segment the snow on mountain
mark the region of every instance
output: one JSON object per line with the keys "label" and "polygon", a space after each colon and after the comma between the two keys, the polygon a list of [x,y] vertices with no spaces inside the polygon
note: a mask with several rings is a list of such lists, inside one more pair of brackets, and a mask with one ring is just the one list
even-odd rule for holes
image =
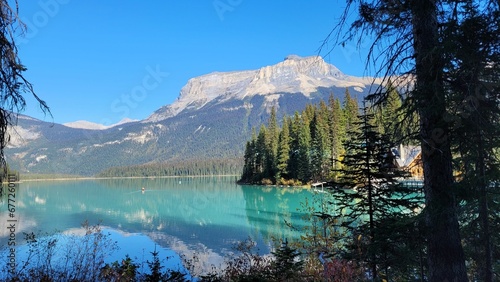
{"label": "snow on mountain", "polygon": [[[301,93],[307,96],[318,91],[319,88],[340,87],[338,88],[352,87],[357,91],[361,92],[373,82],[373,78],[362,78],[345,75],[336,67],[327,63],[319,56],[301,57],[294,55],[289,55],[283,61],[274,65],[263,67],[257,70],[233,72],[216,72],[190,79],[180,92],[178,99],[171,104],[161,108],[152,114],[145,122],[156,122],[176,115],[185,110],[195,110],[200,108],[215,99],[227,100],[232,98],[241,99],[249,96],[260,95],[264,96],[283,93]],[[270,100],[277,97],[269,97]]]}
{"label": "snow on mountain", "polygon": [[68,127],[82,129],[98,130],[102,130],[110,128],[127,123],[134,122],[138,120],[133,120],[129,118],[125,118],[123,119],[117,123],[110,125],[105,125],[91,122],[83,120],[76,121],[74,122],[64,123],[63,125]]}
{"label": "snow on mountain", "polygon": [[83,129],[100,130],[108,128],[104,125],[87,121],[83,120],[78,120],[80,121],[71,122],[62,124],[68,127],[75,128]]}

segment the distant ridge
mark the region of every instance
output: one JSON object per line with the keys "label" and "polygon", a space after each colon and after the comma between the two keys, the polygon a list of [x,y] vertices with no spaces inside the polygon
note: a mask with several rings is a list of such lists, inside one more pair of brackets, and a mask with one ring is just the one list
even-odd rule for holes
{"label": "distant ridge", "polygon": [[139,120],[133,120],[129,118],[125,118],[123,119],[117,123],[110,125],[107,126],[102,124],[95,123],[83,120],[81,120],[73,122],[64,123],[63,125],[68,127],[75,128],[83,129],[98,130],[102,130],[110,128],[127,123],[138,121]]}
{"label": "distant ridge", "polygon": [[333,87],[342,88],[351,87],[356,92],[363,92],[375,80],[369,76],[363,78],[346,75],[336,67],[327,63],[319,56],[302,57],[295,55],[289,55],[283,61],[271,66],[266,66],[256,70],[233,72],[215,72],[190,79],[186,85],[181,89],[178,99],[171,104],[163,107],[153,113],[145,122],[156,122],[176,115],[185,110],[197,110],[215,99],[226,101],[230,99],[245,99],[256,95],[267,96],[267,101],[276,99],[276,94],[283,93],[301,93],[307,97],[316,92],[321,88],[328,88]]}
{"label": "distant ridge", "polygon": [[330,95],[342,100],[347,89],[355,97],[361,99],[373,89],[372,82],[379,80],[373,78],[348,76],[318,56],[302,57],[291,54],[279,63],[253,70],[226,72],[215,72],[190,79],[180,91],[178,99],[171,104],[161,107],[144,120],[136,121],[126,119],[116,124],[107,126],[86,121],[71,122],[63,125],[42,121],[21,115],[17,124],[10,129],[11,139],[5,152],[10,166],[22,173],[59,174],[91,176],[113,167],[134,166],[150,164],[183,164],[185,168],[190,168],[190,163],[195,161],[196,165],[213,163],[217,161],[242,159],[245,143],[251,137],[252,128],[257,128],[268,119],[271,108],[275,107],[278,116],[291,115],[296,111],[302,111],[307,104],[328,100]]}

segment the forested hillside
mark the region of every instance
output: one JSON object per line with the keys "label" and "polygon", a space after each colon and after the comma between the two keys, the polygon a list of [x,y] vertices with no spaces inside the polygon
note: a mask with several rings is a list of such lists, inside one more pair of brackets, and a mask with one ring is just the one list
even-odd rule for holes
{"label": "forested hillside", "polygon": [[284,61],[255,70],[228,72],[215,72],[190,79],[180,92],[179,98],[169,105],[165,105],[145,119],[96,130],[69,127],[39,120],[24,116],[20,116],[16,125],[11,128],[11,141],[6,149],[7,160],[12,167],[24,174],[68,174],[86,176],[93,176],[112,167],[141,167],[145,164],[181,164],[184,168],[189,161],[190,167],[208,160],[216,162],[223,159],[236,159],[242,157],[245,143],[251,136],[252,128],[257,127],[268,119],[271,107],[275,107],[278,116],[291,115],[296,111],[302,111],[307,103],[317,104],[321,100],[327,100],[331,92],[342,101],[343,90],[348,89],[352,97],[363,98],[378,86],[378,80],[373,78],[362,78],[345,75],[334,66],[327,63],[320,57],[308,57],[288,56]]}
{"label": "forested hillside", "polygon": [[154,163],[132,166],[113,167],[105,170],[96,175],[98,177],[152,177],[175,176],[183,176],[234,175],[240,174],[242,169],[242,161],[240,158],[234,159],[229,158],[225,159],[213,159],[193,161],[183,161],[159,163]]}
{"label": "forested hillside", "polygon": [[[333,179],[338,174],[339,162],[345,152],[345,144],[352,138],[352,134],[357,130],[360,117],[358,101],[352,97],[347,88],[342,101],[332,95],[327,102],[322,101],[317,105],[308,104],[302,112],[297,112],[292,116],[284,116],[280,127],[274,108],[266,125],[262,125],[258,131],[254,131],[250,140],[246,143],[243,172],[240,181],[244,183],[267,184],[303,184],[307,182]],[[374,125],[379,133],[384,133],[390,138],[390,142],[397,143],[405,133],[411,131],[396,126],[401,119],[398,113],[401,103],[401,99],[397,91],[389,88],[387,101],[378,107],[372,109],[375,118]]]}

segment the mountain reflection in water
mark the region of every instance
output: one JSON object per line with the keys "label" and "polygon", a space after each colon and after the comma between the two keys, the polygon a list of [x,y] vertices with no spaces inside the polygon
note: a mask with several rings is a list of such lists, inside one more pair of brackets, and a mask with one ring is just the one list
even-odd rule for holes
{"label": "mountain reflection in water", "polygon": [[[301,202],[313,196],[308,190],[287,188],[246,186],[236,185],[234,177],[217,177],[118,179],[26,182],[18,184],[16,199],[16,215],[19,219],[16,240],[18,245],[23,243],[23,232],[33,232],[37,234],[56,234],[80,228],[82,223],[87,220],[90,225],[99,224],[114,234],[120,249],[112,256],[111,261],[122,259],[127,254],[140,260],[144,253],[150,253],[156,245],[167,252],[171,250],[188,259],[197,256],[201,269],[220,266],[228,252],[233,251],[234,243],[250,238],[256,242],[261,254],[269,253],[275,240],[284,239],[291,240],[299,238],[300,232],[289,227],[285,221],[296,227],[306,224],[302,218]],[[2,212],[0,216],[0,246],[6,246],[9,235],[5,225],[7,221],[7,214]],[[3,211],[7,209],[7,199],[4,195],[0,204]],[[135,236],[141,240],[126,241],[125,238]]]}

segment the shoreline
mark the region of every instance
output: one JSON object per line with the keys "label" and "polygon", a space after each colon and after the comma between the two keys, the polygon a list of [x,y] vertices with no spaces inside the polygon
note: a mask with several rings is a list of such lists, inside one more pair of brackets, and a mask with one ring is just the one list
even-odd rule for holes
{"label": "shoreline", "polygon": [[179,178],[186,177],[184,178],[207,177],[228,177],[237,176],[239,175],[224,174],[222,175],[190,175],[168,176],[139,176],[107,177],[71,177],[49,178],[43,178],[23,179],[21,174],[19,175],[19,179],[18,183],[29,182],[57,181],[66,181],[89,180],[101,180],[124,179],[146,179],[151,178],[149,179],[164,178]]}

